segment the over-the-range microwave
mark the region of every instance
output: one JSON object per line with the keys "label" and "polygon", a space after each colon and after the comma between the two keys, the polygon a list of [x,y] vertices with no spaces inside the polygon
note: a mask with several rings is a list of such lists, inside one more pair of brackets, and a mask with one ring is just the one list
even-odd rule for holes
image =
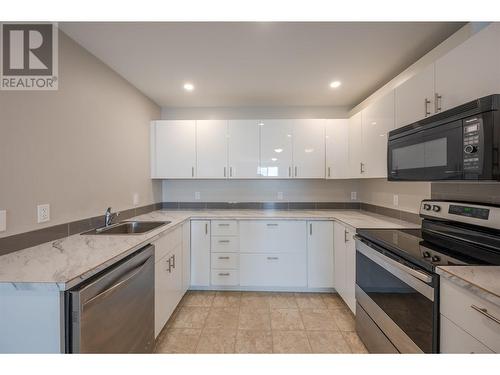
{"label": "over-the-range microwave", "polygon": [[429,117],[417,122],[389,132],[387,156],[388,172],[388,180],[395,181],[425,181],[448,180],[500,180],[499,161],[500,127],[500,94],[495,94],[478,99]]}

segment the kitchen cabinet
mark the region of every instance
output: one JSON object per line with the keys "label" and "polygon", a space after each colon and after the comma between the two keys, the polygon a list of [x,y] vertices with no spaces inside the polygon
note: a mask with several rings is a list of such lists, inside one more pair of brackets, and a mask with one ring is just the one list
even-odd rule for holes
{"label": "kitchen cabinet", "polygon": [[349,172],[349,119],[330,119],[325,121],[326,163],[326,179],[342,179],[350,177]]}
{"label": "kitchen cabinet", "polygon": [[431,115],[435,113],[434,90],[435,79],[434,64],[430,64],[420,72],[400,85],[395,90],[395,127],[398,128],[415,122]]}
{"label": "kitchen cabinet", "polygon": [[212,179],[225,178],[228,176],[227,153],[227,120],[196,120],[196,151],[197,159],[196,178],[210,178]]}
{"label": "kitchen cabinet", "polygon": [[182,254],[183,276],[183,290],[184,294],[189,288],[191,283],[191,226],[189,220],[182,225]]}
{"label": "kitchen cabinet", "polygon": [[349,176],[352,178],[358,178],[362,177],[363,166],[362,163],[363,157],[362,134],[362,112],[358,112],[349,119],[349,125],[348,134],[349,144],[348,148],[349,160]]}
{"label": "kitchen cabinet", "polygon": [[152,178],[160,178],[183,179],[195,177],[196,156],[195,131],[196,121],[190,120],[183,120],[179,121],[154,121],[151,125],[151,169]]}
{"label": "kitchen cabinet", "polygon": [[497,70],[500,65],[500,29],[499,23],[493,23],[477,33],[463,43],[435,61],[435,89],[437,97],[436,110],[443,111],[481,97],[500,92],[500,75]]}
{"label": "kitchen cabinet", "polygon": [[356,302],[355,297],[355,259],[356,257],[355,242],[353,238],[355,231],[349,227],[343,225],[335,221],[334,226],[334,276],[335,288],[340,296],[348,306],[354,314]]}
{"label": "kitchen cabinet", "polygon": [[333,221],[310,221],[307,223],[308,229],[307,243],[308,255],[308,288],[334,288],[334,247],[333,240],[334,236]]}
{"label": "kitchen cabinet", "polygon": [[259,174],[260,142],[260,121],[254,120],[230,120],[228,123],[228,164],[229,168],[228,177],[241,179],[248,178],[257,178],[261,175]]}
{"label": "kitchen cabinet", "polygon": [[306,229],[306,221],[284,220],[246,220],[239,223],[240,233],[240,251],[243,253],[296,253],[305,251],[307,244]]}
{"label": "kitchen cabinet", "polygon": [[239,286],[239,226],[237,220],[211,220],[211,241],[211,285],[217,287]]}
{"label": "kitchen cabinet", "polygon": [[210,285],[210,243],[211,239],[210,232],[210,220],[191,220],[191,286],[195,288],[198,287],[206,287]]}
{"label": "kitchen cabinet", "polygon": [[362,177],[369,178],[383,178],[387,177],[387,146],[388,132],[394,129],[395,124],[394,119],[394,90],[387,94],[364,109],[362,113],[362,153]]}
{"label": "kitchen cabinet", "polygon": [[440,352],[447,354],[459,354],[476,353],[493,354],[494,352],[454,323],[441,314],[440,321]]}
{"label": "kitchen cabinet", "polygon": [[292,172],[295,178],[325,178],[325,120],[317,119],[302,119],[293,121],[293,152],[294,168]]}
{"label": "kitchen cabinet", "polygon": [[292,157],[293,141],[293,120],[262,120],[260,127],[260,176],[270,178],[292,178],[292,173],[293,161]]}

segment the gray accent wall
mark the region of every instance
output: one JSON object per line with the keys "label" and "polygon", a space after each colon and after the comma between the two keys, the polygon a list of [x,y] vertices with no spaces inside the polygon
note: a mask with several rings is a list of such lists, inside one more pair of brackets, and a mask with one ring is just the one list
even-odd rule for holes
{"label": "gray accent wall", "polygon": [[[0,91],[0,210],[7,210],[7,231],[0,232],[0,238],[58,225],[104,214],[105,207],[112,206],[114,210],[126,210],[134,207],[133,196],[137,192],[139,199],[137,206],[143,206],[161,201],[161,182],[150,180],[149,121],[160,117],[160,108],[114,71],[60,31],[59,38],[59,91]],[[36,205],[49,203],[51,220],[47,223],[37,224]]]}

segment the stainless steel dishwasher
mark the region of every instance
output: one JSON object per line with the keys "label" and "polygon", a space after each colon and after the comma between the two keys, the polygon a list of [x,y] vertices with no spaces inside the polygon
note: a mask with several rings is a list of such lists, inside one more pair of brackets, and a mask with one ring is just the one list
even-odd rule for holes
{"label": "stainless steel dishwasher", "polygon": [[68,334],[67,338],[68,352],[73,353],[148,353],[153,351],[154,345],[154,249],[153,245],[148,245],[76,288],[68,292],[67,297],[68,324],[67,326]]}

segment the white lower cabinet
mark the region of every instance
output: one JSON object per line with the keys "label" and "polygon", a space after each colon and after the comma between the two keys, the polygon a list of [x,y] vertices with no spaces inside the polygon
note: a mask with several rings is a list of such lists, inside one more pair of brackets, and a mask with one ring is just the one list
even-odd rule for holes
{"label": "white lower cabinet", "polygon": [[307,225],[308,231],[307,241],[308,255],[308,288],[334,288],[334,255],[333,232],[333,221],[309,221]]}
{"label": "white lower cabinet", "polygon": [[210,285],[210,245],[211,240],[210,231],[211,225],[210,220],[193,220],[191,223],[191,286],[196,287],[206,287]]}
{"label": "white lower cabinet", "polygon": [[447,318],[441,314],[440,321],[440,352],[449,354],[472,353],[492,353],[494,352]]}
{"label": "white lower cabinet", "polygon": [[305,250],[307,244],[306,231],[306,222],[294,220],[250,220],[246,221],[240,221],[240,251],[243,253],[254,253],[258,252],[265,253],[286,252],[290,253],[297,252],[301,252]]}
{"label": "white lower cabinet", "polygon": [[270,253],[264,254],[258,253],[248,254],[250,253],[240,254],[240,285],[247,287],[307,287],[307,260],[306,251],[301,253]]}
{"label": "white lower cabinet", "polygon": [[349,227],[343,225],[335,221],[334,226],[334,274],[335,288],[341,297],[354,314],[356,306],[355,294],[355,255],[355,242],[353,238],[355,231]]}

